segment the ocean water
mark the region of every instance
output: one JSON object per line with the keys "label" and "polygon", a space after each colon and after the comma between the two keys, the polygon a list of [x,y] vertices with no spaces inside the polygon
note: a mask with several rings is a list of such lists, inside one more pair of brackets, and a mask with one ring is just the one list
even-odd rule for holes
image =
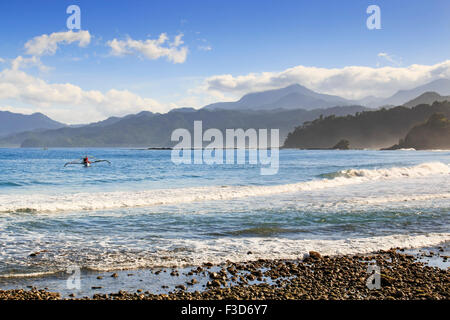
{"label": "ocean water", "polygon": [[[243,261],[261,258],[297,258],[312,250],[331,255],[365,253],[393,247],[418,248],[450,242],[450,151],[320,151],[280,150],[280,169],[277,175],[261,176],[259,165],[175,165],[171,160],[171,150],[95,149],[0,149],[0,278],[18,278],[64,272],[69,266],[79,266],[82,270],[101,271],[195,265],[205,262]],[[86,155],[111,161],[111,165],[100,163],[88,168],[77,166],[64,167],[64,163]]]}

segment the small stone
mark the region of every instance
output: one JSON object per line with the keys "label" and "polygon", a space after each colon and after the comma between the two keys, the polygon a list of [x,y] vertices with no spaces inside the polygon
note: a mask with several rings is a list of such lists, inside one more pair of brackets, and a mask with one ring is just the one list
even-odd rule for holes
{"label": "small stone", "polygon": [[97,276],[97,280],[98,278],[99,280],[104,278],[101,276]]}
{"label": "small stone", "polygon": [[211,284],[213,287],[220,287],[221,285],[220,281],[218,280],[213,280]]}
{"label": "small stone", "polygon": [[111,277],[116,278],[118,277],[118,274],[117,273],[113,273],[111,276]]}
{"label": "small stone", "polygon": [[253,274],[249,274],[246,276],[249,281],[252,281],[256,279],[256,278]]}
{"label": "small stone", "polygon": [[395,281],[395,279],[383,274],[381,274],[381,285],[384,286],[391,286]]}
{"label": "small stone", "polygon": [[263,275],[261,270],[258,270],[250,272],[255,276],[258,277],[262,277],[262,275]]}
{"label": "small stone", "polygon": [[314,259],[320,259],[322,258],[321,254],[315,251],[309,251],[309,256]]}
{"label": "small stone", "polygon": [[175,288],[185,291],[183,290],[186,290],[186,287],[183,285],[177,285]]}
{"label": "small stone", "polygon": [[210,274],[210,278],[213,279],[220,279],[223,277],[218,274],[219,273],[213,272],[211,272]]}

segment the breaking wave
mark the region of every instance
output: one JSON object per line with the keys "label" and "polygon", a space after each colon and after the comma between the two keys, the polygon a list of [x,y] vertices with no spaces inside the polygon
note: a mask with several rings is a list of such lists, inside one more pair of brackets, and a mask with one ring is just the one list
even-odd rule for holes
{"label": "breaking wave", "polygon": [[[17,273],[0,274],[0,278],[26,277],[38,276],[65,271],[69,267],[75,264],[83,269],[98,271],[129,270],[143,268],[170,267],[175,265],[179,267],[196,266],[206,262],[220,264],[227,260],[238,262],[261,259],[302,259],[312,250],[329,256],[341,255],[366,254],[398,247],[408,249],[435,246],[450,241],[450,233],[432,233],[424,235],[412,235],[400,234],[385,236],[329,240],[308,239],[302,240],[295,240],[280,238],[266,238],[262,237],[250,238],[227,238],[194,240],[184,239],[167,239],[155,245],[151,250],[148,248],[134,251],[121,248],[98,248],[98,242],[91,247],[84,246],[83,250],[68,250],[68,248],[60,248],[57,253],[44,257],[35,265],[33,260],[20,258],[14,261],[15,264],[24,267],[42,268],[43,272]],[[57,251],[56,247],[48,250]],[[253,255],[247,254],[250,249]]]}
{"label": "breaking wave", "polygon": [[18,213],[22,212],[29,213],[41,212],[48,213],[66,211],[80,211],[101,210],[162,205],[173,205],[192,202],[230,200],[250,197],[265,196],[288,193],[317,190],[373,181],[424,177],[432,175],[450,175],[450,166],[440,162],[431,162],[409,167],[397,167],[377,169],[351,169],[339,171],[331,174],[327,174],[327,178],[290,184],[266,186],[216,186],[150,190],[126,192],[107,192],[60,194],[53,195],[45,194],[17,195],[0,195],[0,212],[7,213]]}

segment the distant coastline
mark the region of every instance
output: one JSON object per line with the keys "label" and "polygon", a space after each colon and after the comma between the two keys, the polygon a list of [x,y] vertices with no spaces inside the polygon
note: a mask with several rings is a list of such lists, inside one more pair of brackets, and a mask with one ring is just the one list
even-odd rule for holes
{"label": "distant coastline", "polygon": [[[332,149],[375,149],[379,150],[408,149],[413,148],[417,150],[442,149],[450,148],[450,125],[447,119],[450,118],[450,101],[436,102],[430,105],[424,104],[411,108],[401,106],[390,109],[382,109],[374,111],[367,111],[351,115],[338,117],[334,116],[322,117],[311,122],[306,122],[301,126],[297,127],[293,132],[289,133],[283,147],[303,149],[327,150]],[[400,144],[396,144],[400,139]]]}
{"label": "distant coastline", "polygon": [[400,139],[399,143],[382,150],[394,150],[409,149],[422,150],[445,149],[450,149],[450,120],[446,118],[444,114],[435,113],[425,122],[415,126],[408,132],[404,139]]}

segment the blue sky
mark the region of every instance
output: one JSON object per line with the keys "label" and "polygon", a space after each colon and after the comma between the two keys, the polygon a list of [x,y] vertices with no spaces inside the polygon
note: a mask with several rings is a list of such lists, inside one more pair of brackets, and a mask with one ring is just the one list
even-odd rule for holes
{"label": "blue sky", "polygon": [[[422,84],[435,78],[450,76],[447,60],[450,50],[450,1],[361,1],[357,0],[349,1],[199,1],[113,1],[109,0],[69,1],[56,0],[38,1],[27,1],[0,2],[0,56],[4,75],[0,77],[0,109],[22,112],[40,111],[65,122],[84,122],[137,111],[141,109],[163,112],[175,107],[198,107],[211,102],[236,99],[248,92],[279,87],[297,82],[317,91],[341,95],[350,98],[361,98],[367,95],[390,95],[393,91]],[[58,42],[56,51],[49,54],[30,55],[25,45],[35,37],[68,32],[66,8],[74,3],[81,8],[81,29],[89,34],[89,44]],[[147,40],[155,40],[165,33],[168,39],[160,46],[167,49],[178,35],[183,43],[177,45],[174,50],[187,50],[176,64],[168,56],[150,57],[141,51],[131,48],[129,40],[141,46]],[[369,30],[366,26],[366,8],[373,3],[381,8],[381,30]],[[129,107],[110,107],[105,105],[116,96],[106,97],[109,90],[125,93],[118,101],[130,93]],[[19,56],[35,60],[12,70],[12,62]],[[69,89],[78,98],[72,103],[61,98]],[[31,85],[25,89],[18,85],[16,80],[26,77]],[[110,44],[115,38],[125,51],[114,51]],[[74,117],[73,108],[81,111]],[[28,95],[22,92],[32,86]],[[63,88],[58,85],[71,84]]]}

